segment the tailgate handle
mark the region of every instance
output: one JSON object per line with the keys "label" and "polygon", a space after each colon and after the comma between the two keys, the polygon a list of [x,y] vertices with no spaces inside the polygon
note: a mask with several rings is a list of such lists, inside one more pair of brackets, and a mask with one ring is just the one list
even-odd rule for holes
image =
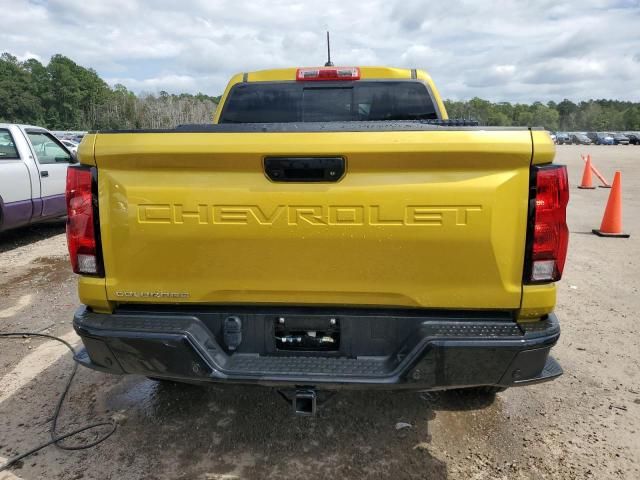
{"label": "tailgate handle", "polygon": [[269,179],[275,182],[336,182],[342,178],[345,172],[345,159],[341,157],[266,157],[264,160],[264,169],[265,173]]}

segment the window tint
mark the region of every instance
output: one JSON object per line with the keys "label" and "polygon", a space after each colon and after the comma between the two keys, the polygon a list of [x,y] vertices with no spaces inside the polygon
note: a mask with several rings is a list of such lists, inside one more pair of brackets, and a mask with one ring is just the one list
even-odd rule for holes
{"label": "window tint", "polygon": [[353,93],[352,88],[306,88],[302,90],[303,104],[302,115],[303,121],[310,122],[343,121],[348,121],[352,120],[352,114],[351,110]]}
{"label": "window tint", "polygon": [[341,121],[402,120],[437,119],[436,109],[425,85],[419,82],[397,81],[358,81],[356,82],[333,82],[322,85],[297,82],[287,82],[273,83],[263,82],[238,84],[231,91],[221,114],[220,123],[316,122]]}
{"label": "window tint", "polygon": [[0,160],[13,159],[18,159],[19,157],[18,152],[11,134],[7,129],[0,129]]}
{"label": "window tint", "polygon": [[62,147],[57,139],[52,135],[45,132],[27,131],[28,136],[33,146],[36,157],[40,164],[71,163],[71,157],[67,150]]}
{"label": "window tint", "polygon": [[233,90],[225,105],[223,114],[224,118],[223,123],[259,123],[282,122],[293,122],[298,121],[298,111],[300,107],[301,97],[299,89],[293,88],[288,84],[271,84],[266,88],[255,88],[250,84],[239,84]]}
{"label": "window tint", "polygon": [[433,103],[424,85],[416,82],[396,82],[391,85],[374,83],[373,82],[361,86],[355,90],[355,96],[358,107],[359,120],[404,120],[427,119],[436,119],[437,117]]}

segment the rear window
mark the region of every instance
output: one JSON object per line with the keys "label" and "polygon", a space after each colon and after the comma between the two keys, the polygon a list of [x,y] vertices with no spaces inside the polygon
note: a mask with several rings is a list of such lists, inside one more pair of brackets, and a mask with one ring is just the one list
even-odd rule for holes
{"label": "rear window", "polygon": [[0,160],[9,159],[18,159],[19,157],[15,143],[11,134],[7,129],[0,129]]}
{"label": "rear window", "polygon": [[419,82],[397,81],[358,81],[356,82],[333,82],[320,85],[300,82],[260,83],[240,83],[233,87],[224,106],[219,122],[225,123],[321,122],[340,121],[409,120],[437,119],[438,115],[430,95],[425,85]]}

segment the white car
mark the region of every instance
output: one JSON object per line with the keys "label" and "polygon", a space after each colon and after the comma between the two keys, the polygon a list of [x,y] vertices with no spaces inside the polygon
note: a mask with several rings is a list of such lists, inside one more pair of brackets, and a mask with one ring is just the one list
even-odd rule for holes
{"label": "white car", "polygon": [[66,183],[66,170],[69,165],[76,162],[75,155],[50,132],[43,128],[35,126],[0,123],[0,231],[66,215],[65,187]]}
{"label": "white car", "polygon": [[73,141],[66,139],[61,139],[61,143],[72,153],[75,155],[76,153],[77,155],[77,151],[79,144]]}

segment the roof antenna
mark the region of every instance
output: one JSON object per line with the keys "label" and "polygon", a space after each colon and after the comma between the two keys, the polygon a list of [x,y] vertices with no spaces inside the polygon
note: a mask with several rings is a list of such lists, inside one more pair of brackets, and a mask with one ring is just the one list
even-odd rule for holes
{"label": "roof antenna", "polygon": [[325,67],[330,67],[335,65],[331,62],[330,49],[330,36],[329,31],[326,32],[327,42],[327,51],[328,59],[326,63],[325,62]]}

